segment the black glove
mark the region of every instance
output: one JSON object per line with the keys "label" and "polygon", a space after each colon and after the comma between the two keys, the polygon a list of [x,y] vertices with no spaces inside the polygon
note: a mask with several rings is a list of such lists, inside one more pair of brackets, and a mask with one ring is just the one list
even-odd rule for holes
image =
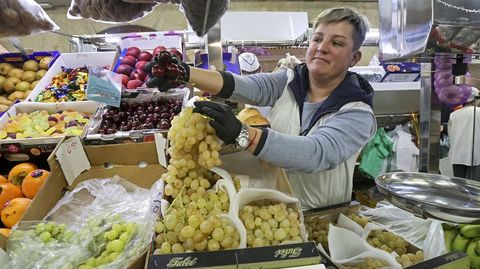
{"label": "black glove", "polygon": [[145,69],[149,76],[149,77],[146,83],[147,87],[157,87],[161,92],[165,92],[168,90],[185,84],[189,81],[190,69],[188,65],[180,60],[177,55],[165,50],[156,55],[152,59],[152,61],[146,64]]}
{"label": "black glove", "polygon": [[226,105],[208,101],[195,101],[194,103],[195,107],[193,111],[194,112],[202,114],[211,118],[209,122],[210,124],[215,130],[218,137],[227,144],[236,144],[236,139],[239,135],[242,127],[242,124],[236,117],[229,106]]}

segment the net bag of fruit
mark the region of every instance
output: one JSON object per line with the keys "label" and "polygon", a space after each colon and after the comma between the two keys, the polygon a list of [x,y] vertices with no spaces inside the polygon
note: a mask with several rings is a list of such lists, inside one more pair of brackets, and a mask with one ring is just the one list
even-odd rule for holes
{"label": "net bag of fruit", "polygon": [[[55,206],[40,223],[34,223],[30,225],[21,223],[12,232],[12,238],[7,246],[7,251],[12,260],[12,266],[6,268],[77,268],[83,265],[94,267],[105,266],[109,268],[125,268],[147,250],[153,236],[153,228],[155,215],[152,211],[152,198],[153,192],[138,186],[118,176],[110,178],[86,180],[80,183],[69,193],[62,197]],[[29,253],[27,258],[24,253]]]}
{"label": "net bag of fruit", "polygon": [[50,18],[42,8],[34,0],[2,0],[0,3],[0,38],[5,37],[23,36],[49,31],[58,30],[59,28]]}
{"label": "net bag of fruit", "polygon": [[229,0],[182,0],[181,5],[188,21],[192,28],[199,37],[203,36],[216,24],[227,10],[228,8]]}
{"label": "net bag of fruit", "polygon": [[133,3],[115,0],[91,0],[87,1],[83,0],[72,0],[69,8],[67,12],[67,18],[72,19],[80,19],[85,18],[100,22],[109,23],[128,22],[132,22],[141,18],[142,18],[152,11],[158,3],[154,1],[150,1],[150,3]]}
{"label": "net bag of fruit", "polygon": [[234,216],[240,219],[246,230],[247,234],[247,247],[260,247],[264,246],[306,242],[308,236],[303,221],[303,215],[300,209],[300,205],[299,200],[276,190],[253,188],[243,188],[237,194],[232,209]]}

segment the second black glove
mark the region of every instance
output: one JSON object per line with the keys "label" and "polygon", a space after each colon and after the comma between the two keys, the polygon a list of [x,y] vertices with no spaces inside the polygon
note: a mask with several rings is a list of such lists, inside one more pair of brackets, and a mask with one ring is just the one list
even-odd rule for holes
{"label": "second black glove", "polygon": [[193,112],[199,113],[211,118],[209,122],[211,126],[215,129],[217,135],[221,140],[227,144],[236,144],[236,139],[239,135],[242,127],[242,123],[238,120],[230,107],[226,105],[213,102],[209,101],[195,101],[194,103],[195,107]]}

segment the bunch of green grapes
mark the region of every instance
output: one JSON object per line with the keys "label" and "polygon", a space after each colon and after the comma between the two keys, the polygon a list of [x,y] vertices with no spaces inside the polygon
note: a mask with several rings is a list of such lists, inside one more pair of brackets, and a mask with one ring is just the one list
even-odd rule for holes
{"label": "bunch of green grapes", "polygon": [[171,213],[165,217],[164,221],[157,221],[155,228],[157,235],[155,239],[155,254],[180,253],[196,251],[215,251],[225,249],[233,249],[238,248],[240,239],[239,234],[233,225],[226,219],[222,219],[218,216],[212,215],[206,217],[200,214],[189,215],[187,222],[183,222],[184,215],[176,213],[179,211]]}
{"label": "bunch of green grapes", "polygon": [[414,265],[416,264],[424,261],[424,255],[423,251],[419,250],[415,253],[410,253],[404,254],[399,257],[396,257],[397,262],[399,262],[402,266],[403,268]]}
{"label": "bunch of green grapes", "polygon": [[51,242],[53,241],[70,242],[74,234],[72,231],[66,229],[69,227],[65,223],[59,224],[52,222],[48,222],[44,223],[38,223],[35,227],[35,233],[42,242],[45,243]]}
{"label": "bunch of green grapes", "polygon": [[257,203],[244,206],[239,213],[239,216],[245,227],[247,232],[247,247],[257,247],[278,245],[284,243],[297,243],[304,242],[300,235],[300,223],[299,215],[293,208],[287,208],[286,203],[276,203],[268,201],[264,201],[265,206],[261,203]]}
{"label": "bunch of green grapes", "polygon": [[134,237],[137,232],[137,227],[136,223],[130,223],[122,222],[120,223],[114,223],[109,229],[102,233],[97,236],[96,241],[101,242],[99,251],[100,255],[88,258],[83,264],[79,265],[78,269],[89,269],[103,265],[113,262],[119,258],[128,244]]}
{"label": "bunch of green grapes", "polygon": [[361,263],[351,266],[346,266],[347,268],[352,269],[376,269],[385,268],[389,266],[388,262],[385,261],[380,259],[372,258],[365,258],[365,261]]}
{"label": "bunch of green grapes", "polygon": [[400,256],[407,253],[407,249],[410,244],[400,236],[388,231],[382,230],[372,230],[367,238],[367,242],[374,247],[381,249],[389,253],[394,251]]}
{"label": "bunch of green grapes", "polygon": [[166,183],[164,194],[168,197],[176,198],[184,188],[187,195],[194,193],[204,195],[205,191],[211,187],[219,178],[209,171],[214,166],[220,166],[221,162],[218,151],[222,148],[213,128],[209,125],[208,119],[197,113],[193,113],[193,108],[186,108],[172,120],[172,125],[167,135],[169,139],[170,143],[168,150],[170,157],[170,162],[167,168],[167,173],[163,174],[162,178]]}
{"label": "bunch of green grapes", "polygon": [[322,220],[314,217],[309,217],[311,218],[305,218],[305,224],[309,237],[309,239],[313,240],[318,244],[320,243],[325,250],[328,250],[328,238],[329,226],[332,223],[326,220]]}
{"label": "bunch of green grapes", "polygon": [[348,213],[346,216],[351,219],[358,224],[363,228],[365,228],[365,227],[369,221],[369,218],[364,216],[361,216],[357,214],[353,213]]}

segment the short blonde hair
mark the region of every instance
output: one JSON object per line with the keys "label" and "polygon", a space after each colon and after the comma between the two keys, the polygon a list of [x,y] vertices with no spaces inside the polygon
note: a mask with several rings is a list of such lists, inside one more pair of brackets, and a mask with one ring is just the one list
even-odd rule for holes
{"label": "short blonde hair", "polygon": [[346,22],[352,25],[354,30],[353,34],[354,46],[354,50],[358,50],[364,42],[366,34],[369,29],[369,24],[368,19],[351,8],[345,7],[341,7],[339,8],[333,8],[325,10],[318,15],[314,20],[313,29],[315,31],[319,24],[323,23],[327,24],[341,22]]}

